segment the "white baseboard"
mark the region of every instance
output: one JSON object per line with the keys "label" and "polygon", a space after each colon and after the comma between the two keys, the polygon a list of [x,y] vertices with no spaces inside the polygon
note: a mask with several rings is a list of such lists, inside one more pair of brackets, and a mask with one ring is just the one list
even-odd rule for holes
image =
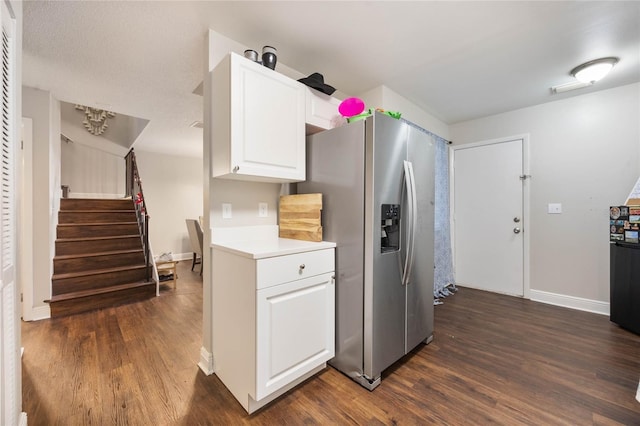
{"label": "white baseboard", "polygon": [[201,347],[200,354],[200,360],[198,364],[199,368],[207,375],[210,375],[214,373],[214,365],[213,354],[208,352],[204,347]]}
{"label": "white baseboard", "polygon": [[51,317],[50,305],[46,305],[32,308],[28,315],[23,315],[23,319],[26,321],[34,321],[48,319]]}
{"label": "white baseboard", "polygon": [[[193,255],[192,251],[187,253],[171,253],[172,257],[173,260],[180,261],[187,260],[191,261],[193,259]],[[156,261],[159,256],[163,254],[164,253],[159,253],[158,255],[152,254],[152,256]]]}
{"label": "white baseboard", "polygon": [[579,310],[591,312],[603,315],[610,315],[610,303],[594,300],[542,291],[532,289],[530,292],[530,299],[535,301]]}
{"label": "white baseboard", "polygon": [[636,394],[636,399],[639,403],[640,401],[640,384],[639,382]]}
{"label": "white baseboard", "polygon": [[19,422],[19,426],[26,426],[28,425],[27,418],[27,413],[23,412],[21,412]]}
{"label": "white baseboard", "polygon": [[189,253],[179,253],[173,254],[174,259],[177,260],[192,260],[193,258],[193,253],[191,252],[187,252]]}

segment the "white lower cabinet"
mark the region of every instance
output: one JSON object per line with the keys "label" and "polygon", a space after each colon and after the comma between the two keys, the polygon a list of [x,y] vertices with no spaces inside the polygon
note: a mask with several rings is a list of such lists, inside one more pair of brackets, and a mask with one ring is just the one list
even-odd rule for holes
{"label": "white lower cabinet", "polygon": [[255,259],[214,248],[212,259],[213,334],[214,370],[220,379],[250,414],[324,368],[335,353],[335,305],[334,248]]}

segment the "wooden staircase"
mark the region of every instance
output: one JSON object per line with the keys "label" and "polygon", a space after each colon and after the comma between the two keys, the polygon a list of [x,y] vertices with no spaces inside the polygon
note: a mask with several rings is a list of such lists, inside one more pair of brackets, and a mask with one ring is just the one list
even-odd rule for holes
{"label": "wooden staircase", "polygon": [[148,276],[144,252],[133,201],[129,199],[61,199],[52,282],[52,297],[50,301],[51,317],[58,317],[122,304],[149,298],[156,295],[156,285]]}

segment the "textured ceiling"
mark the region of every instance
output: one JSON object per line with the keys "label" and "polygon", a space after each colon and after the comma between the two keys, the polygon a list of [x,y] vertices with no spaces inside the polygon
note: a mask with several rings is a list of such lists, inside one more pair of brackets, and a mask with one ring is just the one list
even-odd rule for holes
{"label": "textured ceiling", "polygon": [[[387,1],[271,2],[110,1],[106,2],[24,1],[23,84],[51,91],[59,100],[95,106],[150,120],[135,146],[143,149],[179,155],[200,156],[202,151],[202,130],[188,127],[193,121],[202,120],[202,98],[192,93],[203,77],[206,32],[209,28],[258,51],[265,43],[278,48],[278,60],[305,75],[318,71],[339,91],[353,96],[383,84],[449,124],[640,81],[640,2],[523,2],[409,2]],[[622,59],[606,79],[591,87],[552,96],[549,87],[573,80],[567,73],[578,64],[603,56],[617,56]]]}

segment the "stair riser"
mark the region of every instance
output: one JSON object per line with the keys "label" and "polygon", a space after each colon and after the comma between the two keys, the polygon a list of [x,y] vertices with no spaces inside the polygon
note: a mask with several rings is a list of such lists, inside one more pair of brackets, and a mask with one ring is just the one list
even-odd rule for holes
{"label": "stair riser", "polygon": [[134,205],[133,201],[129,199],[115,199],[111,200],[105,199],[61,199],[60,210],[64,211],[69,210],[119,210],[132,209]]}
{"label": "stair riser", "polygon": [[59,211],[59,224],[78,223],[94,223],[117,222],[135,222],[137,219],[135,211],[113,212],[115,211],[99,212],[100,211],[92,212]]}
{"label": "stair riser", "polygon": [[51,302],[50,306],[52,318],[64,316],[104,308],[145,300],[155,296],[155,284],[152,283],[146,286],[133,288],[105,294],[99,294],[71,300],[55,302]]}
{"label": "stair riser", "polygon": [[58,226],[58,238],[74,238],[87,237],[110,236],[130,235],[139,233],[139,231],[137,223],[132,223],[130,224],[104,225],[86,225],[64,226]]}
{"label": "stair riser", "polygon": [[52,280],[52,295],[54,296],[79,291],[94,289],[99,289],[123,283],[144,281],[146,278],[145,267],[135,269],[98,274],[78,277],[58,279],[54,277]]}
{"label": "stair riser", "polygon": [[142,245],[140,237],[136,235],[134,237],[92,241],[93,240],[75,241],[56,241],[56,255],[67,255],[89,253],[94,253],[117,250],[142,249]]}
{"label": "stair riser", "polygon": [[110,268],[114,267],[131,266],[143,264],[145,260],[143,252],[137,252],[133,253],[121,253],[110,255],[87,256],[79,258],[63,259],[54,259],[54,274],[62,274],[87,271]]}

